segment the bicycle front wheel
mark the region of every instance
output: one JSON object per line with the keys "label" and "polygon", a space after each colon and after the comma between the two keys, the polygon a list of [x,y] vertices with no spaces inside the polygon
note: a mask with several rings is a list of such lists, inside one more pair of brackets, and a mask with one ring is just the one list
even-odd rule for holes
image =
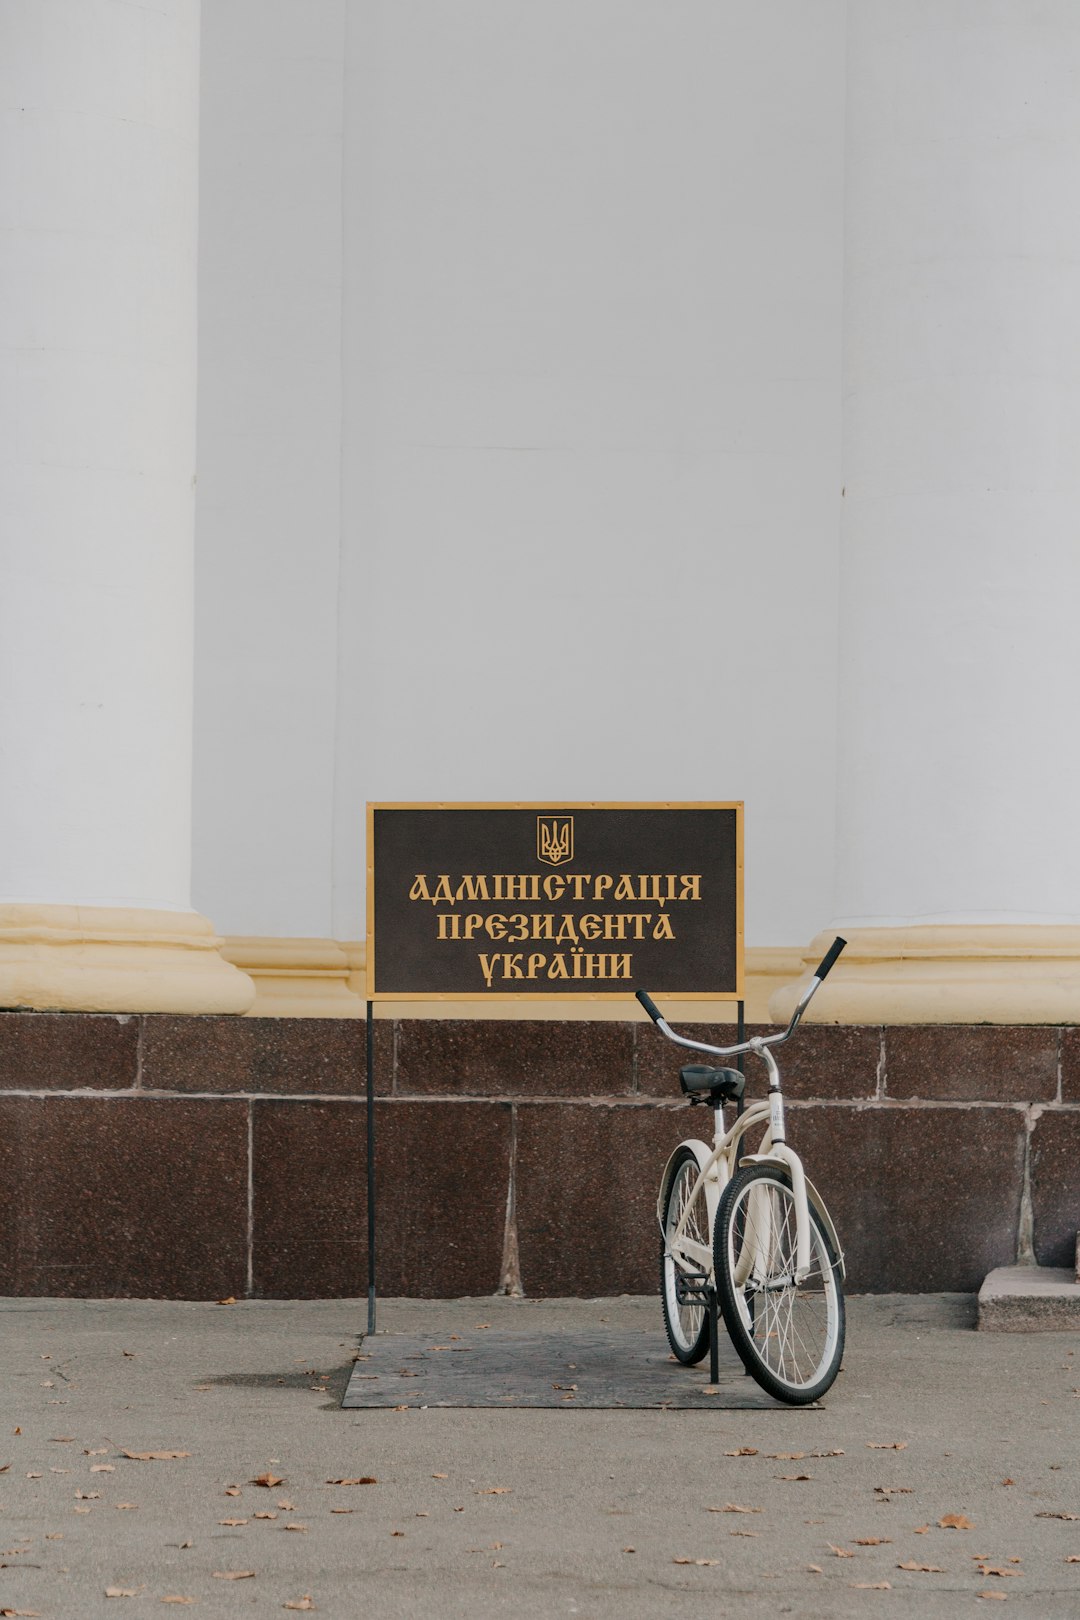
{"label": "bicycle front wheel", "polygon": [[[692,1270],[705,1271],[710,1247],[709,1223],[704,1188],[700,1189],[696,1198],[692,1197],[700,1167],[693,1152],[684,1146],[675,1163],[664,1202],[663,1217],[663,1238],[660,1258],[663,1317],[669,1343],[677,1359],[690,1366],[703,1359],[709,1348],[709,1328],[708,1313],[703,1305],[679,1300],[678,1279]],[[704,1253],[704,1258],[688,1258],[684,1249],[676,1256],[671,1245],[684,1214],[683,1239]]]}
{"label": "bicycle front wheel", "polygon": [[761,1165],[742,1169],[726,1187],[718,1209],[714,1238],[714,1258],[719,1300],[728,1332],[747,1370],[768,1393],[790,1404],[807,1404],[821,1397],[831,1386],[841,1366],[845,1332],[844,1300],[837,1257],[812,1205],[810,1209],[810,1273],[796,1284],[797,1244],[796,1208],[790,1178],[775,1166]]}

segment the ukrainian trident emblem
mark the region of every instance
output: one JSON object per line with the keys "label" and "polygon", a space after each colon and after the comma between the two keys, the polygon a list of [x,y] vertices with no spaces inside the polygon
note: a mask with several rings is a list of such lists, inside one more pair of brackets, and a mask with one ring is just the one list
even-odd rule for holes
{"label": "ukrainian trident emblem", "polygon": [[573,857],[573,817],[568,816],[554,817],[537,818],[537,859],[554,866],[570,861]]}

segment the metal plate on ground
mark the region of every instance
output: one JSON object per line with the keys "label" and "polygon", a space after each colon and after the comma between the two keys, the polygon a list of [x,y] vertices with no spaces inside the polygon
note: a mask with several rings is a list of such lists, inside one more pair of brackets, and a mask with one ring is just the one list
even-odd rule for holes
{"label": "metal plate on ground", "polygon": [[663,1333],[634,1331],[546,1332],[509,1331],[492,1328],[467,1335],[438,1336],[383,1332],[365,1338],[342,1402],[343,1408],[478,1408],[482,1407],[584,1409],[776,1409],[782,1407],[747,1376],[726,1336],[721,1334],[718,1384],[709,1384],[708,1361],[691,1368],[674,1361]]}

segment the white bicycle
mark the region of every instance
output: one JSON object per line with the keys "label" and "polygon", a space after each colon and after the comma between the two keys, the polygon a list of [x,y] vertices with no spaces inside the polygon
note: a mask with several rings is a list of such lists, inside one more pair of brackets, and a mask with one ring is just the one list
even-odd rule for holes
{"label": "white bicycle", "polygon": [[[677,1146],[665,1169],[657,1202],[661,1233],[661,1292],[665,1326],[672,1351],[683,1364],[696,1364],[712,1349],[714,1376],[716,1303],[747,1372],[772,1396],[792,1404],[809,1404],[824,1395],[839,1373],[845,1343],[844,1260],[831,1218],[786,1137],[780,1074],[771,1049],[791,1039],[811,999],[847,943],[838,937],[810,980],[785,1031],[722,1049],[680,1036],[668,1024],[645,991],[636,996],[662,1033],[676,1044],[723,1058],[751,1052],[764,1060],[768,1073],[768,1099],[744,1105],[745,1076],[737,1069],[691,1065],[680,1070],[681,1085],[691,1102],[713,1106],[715,1123],[713,1143],[690,1139]],[[756,1152],[745,1152],[747,1132],[766,1126]],[[725,1130],[724,1104],[736,1103],[735,1121]]]}

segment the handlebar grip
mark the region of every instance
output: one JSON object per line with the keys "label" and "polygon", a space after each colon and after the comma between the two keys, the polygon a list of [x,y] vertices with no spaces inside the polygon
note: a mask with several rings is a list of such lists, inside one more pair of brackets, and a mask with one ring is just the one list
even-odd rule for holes
{"label": "handlebar grip", "polygon": [[813,975],[820,981],[824,980],[848,942],[842,938],[837,937]]}
{"label": "handlebar grip", "polygon": [[661,1021],[662,1015],[652,1000],[649,994],[644,990],[637,990],[635,996],[653,1021],[657,1023]]}

